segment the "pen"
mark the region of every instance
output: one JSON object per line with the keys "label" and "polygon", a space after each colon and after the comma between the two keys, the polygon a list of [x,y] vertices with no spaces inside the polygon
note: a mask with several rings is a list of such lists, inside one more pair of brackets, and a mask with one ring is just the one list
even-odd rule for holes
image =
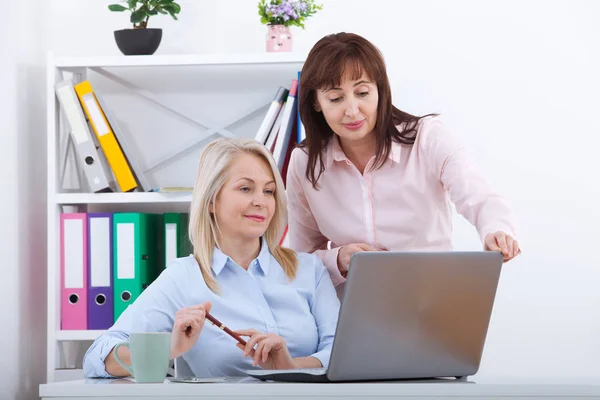
{"label": "pen", "polygon": [[244,346],[246,345],[246,341],[243,339],[237,334],[232,331],[223,324],[218,320],[211,315],[210,313],[206,312],[206,319],[208,319],[211,323],[224,331],[239,342],[241,344]]}

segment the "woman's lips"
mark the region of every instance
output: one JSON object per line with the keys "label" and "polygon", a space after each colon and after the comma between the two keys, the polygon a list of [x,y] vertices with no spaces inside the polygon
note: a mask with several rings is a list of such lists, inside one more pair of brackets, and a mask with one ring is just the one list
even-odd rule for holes
{"label": "woman's lips", "polygon": [[265,219],[266,218],[261,216],[255,215],[245,215],[245,217],[252,220],[256,222],[263,222]]}
{"label": "woman's lips", "polygon": [[363,125],[365,121],[366,120],[360,120],[362,121],[354,122],[355,123],[344,124],[344,126],[348,129],[352,130],[356,130],[360,129]]}

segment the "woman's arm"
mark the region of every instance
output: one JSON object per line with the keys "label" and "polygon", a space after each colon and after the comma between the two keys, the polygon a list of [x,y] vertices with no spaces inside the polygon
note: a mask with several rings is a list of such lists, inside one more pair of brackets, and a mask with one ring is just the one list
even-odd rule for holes
{"label": "woman's arm", "polygon": [[338,268],[338,258],[339,248],[327,249],[328,244],[328,240],[320,231],[311,210],[305,195],[302,183],[305,179],[304,174],[305,163],[302,159],[307,157],[300,148],[295,148],[292,153],[289,162],[286,180],[286,193],[288,208],[289,242],[292,249],[298,252],[305,252],[315,254],[322,262],[328,270],[333,281],[337,285],[345,280],[342,276]]}
{"label": "woman's arm", "polygon": [[[114,346],[104,361],[105,369],[107,373],[113,376],[123,377],[130,376],[129,372],[122,367],[116,360],[114,353]],[[131,365],[130,353],[127,347],[122,346],[118,350],[118,354],[121,361],[127,365]]]}
{"label": "woman's arm", "polygon": [[448,192],[451,200],[455,204],[457,212],[466,218],[471,224],[475,226],[483,243],[488,234],[500,231],[516,238],[516,225],[514,213],[508,202],[489,185],[481,172],[465,148],[458,140],[438,119],[435,118],[425,122],[419,133],[419,145],[424,152],[430,168]]}
{"label": "woman's arm", "polygon": [[[168,267],[154,282],[150,284],[134,302],[121,315],[112,327],[105,333],[96,339],[87,351],[83,360],[83,369],[85,378],[97,377],[99,378],[128,376],[130,374],[118,364],[115,359],[113,349],[119,342],[128,341],[129,333],[133,331],[140,332],[172,332],[173,319],[178,309],[174,299],[179,297],[178,290],[171,277],[172,272]],[[125,364],[129,364],[129,350],[122,346],[119,350],[119,356]]]}
{"label": "woman's arm", "polygon": [[[120,367],[117,369],[109,367],[113,362],[118,365],[112,354],[114,348],[117,343],[128,340],[128,333],[114,329],[114,327],[96,339],[86,352],[83,361],[83,367],[84,377],[89,378],[101,378],[122,377],[129,376],[128,372]],[[129,362],[128,350],[122,346],[120,350],[127,350],[127,355],[121,352],[119,354],[127,357],[121,359],[125,362]],[[119,318],[118,323],[123,325],[128,323],[126,315],[124,318]]]}
{"label": "woman's arm", "polygon": [[[310,305],[310,309],[316,323],[319,337],[319,341],[317,351],[308,357],[299,358],[294,361],[303,367],[301,368],[328,367],[336,329],[340,304],[335,289],[327,271],[319,259],[313,256],[307,261],[314,263],[316,283],[315,294]],[[301,258],[301,262],[305,262],[306,258]],[[305,266],[300,265],[299,268],[305,268]]]}
{"label": "woman's arm", "polygon": [[294,358],[294,362],[296,363],[298,367],[296,368],[319,368],[323,367],[322,363],[321,362],[318,358],[314,357],[296,357],[298,358]]}

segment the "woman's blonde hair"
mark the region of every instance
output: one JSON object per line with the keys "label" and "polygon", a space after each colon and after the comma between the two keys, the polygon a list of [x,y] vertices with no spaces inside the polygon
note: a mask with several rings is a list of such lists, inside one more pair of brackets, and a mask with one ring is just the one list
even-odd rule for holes
{"label": "woman's blonde hair", "polygon": [[219,247],[218,238],[219,228],[214,214],[210,212],[210,204],[216,204],[216,198],[228,178],[228,169],[239,155],[243,153],[254,155],[266,161],[270,167],[276,184],[275,197],[275,213],[263,237],[271,253],[283,269],[288,278],[294,279],[296,275],[297,259],[295,252],[290,249],[281,247],[279,243],[287,223],[287,210],[284,185],[277,166],[270,152],[260,143],[254,139],[234,138],[227,138],[213,141],[206,146],[199,160],[190,208],[189,229],[188,233],[193,247],[194,256],[199,264],[204,279],[208,287],[214,292],[218,292],[218,285],[211,269],[214,246]]}

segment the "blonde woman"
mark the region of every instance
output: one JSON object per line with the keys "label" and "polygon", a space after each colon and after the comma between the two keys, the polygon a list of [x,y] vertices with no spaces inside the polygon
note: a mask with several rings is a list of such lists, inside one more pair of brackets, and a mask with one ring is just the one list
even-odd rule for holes
{"label": "blonde woman", "polygon": [[[278,243],[286,223],[286,204],[283,182],[270,153],[257,141],[242,139],[225,139],[211,142],[204,150],[199,162],[190,210],[189,234],[195,254],[174,261],[138,298],[120,317],[110,329],[96,340],[86,353],[83,364],[85,377],[121,377],[129,375],[116,361],[113,352],[115,344],[128,338],[129,332],[152,331],[172,332],[171,358],[183,357],[196,377],[208,377],[243,375],[243,370],[255,368],[279,369],[327,367],[337,321],[339,302],[327,271],[318,257],[280,247]],[[238,344],[222,330],[205,321],[206,312],[210,312],[224,324],[247,340],[246,347]],[[129,359],[128,348],[121,347],[118,356],[127,363]]]}

